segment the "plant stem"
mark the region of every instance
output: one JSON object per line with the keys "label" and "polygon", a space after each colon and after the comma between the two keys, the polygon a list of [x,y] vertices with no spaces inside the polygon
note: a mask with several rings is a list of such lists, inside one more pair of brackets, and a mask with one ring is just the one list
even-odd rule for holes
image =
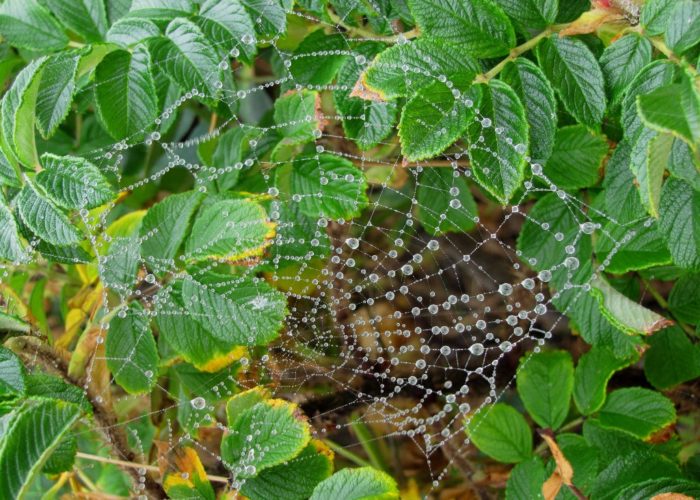
{"label": "plant stem", "polygon": [[369,462],[363,459],[359,456],[332,441],[328,440],[324,440],[324,443],[332,450],[339,455],[362,467],[372,466]]}
{"label": "plant stem", "polygon": [[396,43],[401,39],[405,40],[414,38],[418,36],[419,32],[417,28],[391,36],[380,36],[371,31],[364,28],[351,26],[345,23],[342,19],[329,9],[327,13],[333,23],[345,29],[349,33],[358,36],[358,37],[392,44]]}
{"label": "plant stem", "polygon": [[669,309],[669,305],[666,299],[650,284],[648,280],[640,276],[640,279],[645,288],[658,304],[663,308],[668,311],[676,322],[686,333],[692,337],[695,337],[695,333],[691,327],[681,320]]}
{"label": "plant stem", "polygon": [[553,26],[546,29],[535,37],[512,49],[508,56],[487,72],[477,76],[475,80],[478,83],[485,83],[497,76],[505,67],[509,63],[513,61],[526,52],[527,52],[534,48],[542,39],[547,37],[565,27],[562,25],[560,26]]}

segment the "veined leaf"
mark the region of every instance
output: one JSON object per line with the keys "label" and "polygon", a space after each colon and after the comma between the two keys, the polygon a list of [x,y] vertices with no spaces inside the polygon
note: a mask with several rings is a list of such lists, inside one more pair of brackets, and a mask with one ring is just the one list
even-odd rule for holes
{"label": "veined leaf", "polygon": [[9,209],[5,204],[3,198],[0,198],[0,259],[2,259],[14,262],[19,262],[25,259],[24,246],[20,237],[19,231],[13,215]]}
{"label": "veined leaf", "polygon": [[700,142],[700,97],[694,88],[691,77],[684,73],[679,83],[665,86],[657,89],[650,93],[638,96],[637,103],[639,113],[645,125],[657,131],[670,133],[684,140],[696,151]]}
{"label": "veined leaf", "polygon": [[509,405],[502,403],[497,403],[491,406],[484,406],[476,414],[472,416],[466,427],[470,439],[477,448],[487,455],[501,462],[510,463],[519,463],[531,457],[532,453],[532,437],[531,432],[523,415]]}
{"label": "veined leaf", "polygon": [[638,137],[644,126],[637,110],[637,97],[651,92],[672,82],[676,71],[675,66],[672,62],[664,60],[657,60],[644,67],[634,78],[627,88],[621,107],[621,121],[626,137],[633,143]]}
{"label": "veined leaf", "polygon": [[536,500],[544,500],[542,493],[542,487],[546,479],[546,471],[541,459],[537,456],[530,459],[519,463],[511,471],[506,485],[505,496],[506,500],[517,500],[525,498]]}
{"label": "veined leaf", "polygon": [[473,122],[469,127],[467,134],[470,144],[469,152],[472,163],[472,170],[475,180],[501,203],[506,205],[524,180],[525,156],[528,150],[528,126],[523,106],[516,94],[507,84],[498,80],[492,80],[488,85],[484,85],[479,109],[482,116],[481,120]]}
{"label": "veined leaf", "polygon": [[289,69],[289,73],[292,78],[291,83],[295,85],[325,85],[332,82],[337,72],[349,56],[337,53],[347,49],[347,43],[341,34],[326,35],[323,29],[318,29],[305,37],[294,52]]}
{"label": "veined leaf", "polygon": [[583,125],[574,125],[560,128],[556,133],[555,145],[552,153],[544,168],[545,174],[558,188],[576,190],[597,184],[603,162],[608,150],[608,145],[604,136],[592,132]]}
{"label": "veined leaf", "polygon": [[36,183],[44,189],[50,199],[58,205],[67,209],[94,208],[103,204],[115,197],[115,192],[97,167],[83,158],[71,156],[57,156],[46,152],[40,159],[44,168],[36,177]]}
{"label": "veined leaf", "polygon": [[65,47],[69,41],[61,26],[37,0],[6,0],[0,7],[0,33],[11,45],[22,48],[39,51],[48,51],[59,50]]}
{"label": "veined leaf", "polygon": [[646,38],[633,33],[619,38],[606,48],[601,56],[600,61],[610,98],[611,105],[617,104],[621,99],[627,87],[643,67],[651,62],[652,54],[652,45]]}
{"label": "veined leaf", "polygon": [[254,25],[259,38],[271,39],[286,31],[287,26],[286,11],[285,7],[282,1],[278,0],[241,0],[249,13],[251,18],[255,21]]}
{"label": "veined leaf", "polygon": [[155,341],[149,327],[147,313],[138,302],[133,302],[127,309],[113,317],[110,322],[110,326],[105,343],[105,353],[107,365],[117,383],[131,394],[145,393],[151,390],[157,382],[157,374],[159,357]]}
{"label": "veined leaf", "polygon": [[[607,261],[606,271],[615,274],[623,274],[629,271],[645,269],[656,266],[670,264],[672,263],[671,256],[661,235],[657,223],[634,225],[621,225],[619,221],[610,221],[604,225],[595,245],[595,251],[598,259]],[[640,221],[644,219],[644,214],[640,213],[636,220]],[[636,191],[633,185],[631,190]]]}
{"label": "veined leaf", "polygon": [[596,275],[591,283],[592,288],[591,292],[598,301],[603,315],[619,329],[630,335],[648,335],[673,323],[668,319],[640,305],[628,298],[605,281],[600,275]]}
{"label": "veined leaf", "polygon": [[541,29],[553,24],[556,20],[559,8],[559,2],[556,0],[495,0],[508,15],[512,19],[517,22],[522,29]]}
{"label": "veined leaf", "polygon": [[217,0],[206,0],[202,4],[196,21],[202,31],[213,44],[223,50],[228,51],[236,47],[242,52],[244,61],[251,62],[256,52],[256,34],[255,27],[251,18],[243,3],[239,0],[229,0],[224,2]]}
{"label": "veined leaf", "polygon": [[539,163],[544,165],[552,153],[555,139],[557,107],[554,92],[551,85],[542,71],[539,67],[527,59],[521,57],[505,66],[500,78],[513,89],[523,105],[529,127],[528,131],[530,148],[530,154],[533,163]]}
{"label": "veined leaf", "polygon": [[477,74],[479,67],[475,59],[461,52],[456,48],[443,42],[426,38],[421,38],[409,43],[396,45],[381,52],[363,73],[359,82],[362,86],[358,95],[362,96],[363,89],[368,89],[370,97],[375,95],[382,100],[389,100],[405,96],[410,96],[420,89],[443,76],[448,77],[456,73],[465,74]]}
{"label": "veined leaf", "polygon": [[284,498],[290,500],[304,500],[309,498],[318,484],[331,475],[333,468],[333,452],[321,441],[312,439],[310,443],[294,458],[285,463],[265,469],[254,477],[246,479],[241,489],[242,493],[252,500],[266,500],[272,498]]}
{"label": "veined leaf", "polygon": [[669,307],[680,320],[695,324],[700,324],[700,274],[694,273],[689,274],[685,274],[679,278],[672,289],[668,299]]}
{"label": "veined leaf", "polygon": [[75,90],[75,82],[78,66],[82,56],[74,52],[62,52],[48,59],[43,71],[36,101],[36,111],[37,126],[42,136],[47,138],[54,134],[57,128],[69,112]]}
{"label": "veined leaf", "polygon": [[181,16],[185,17],[195,13],[196,6],[192,0],[132,0],[130,9],[127,15],[130,17],[149,18],[168,21],[174,18]]}
{"label": "veined leaf", "polygon": [[[692,343],[681,328],[675,326],[662,330],[649,338],[650,347],[646,352],[644,358],[644,370],[647,380],[658,389],[667,389],[700,376],[700,347]],[[690,301],[694,300],[697,305],[698,291],[696,286],[695,289],[683,290],[690,293]],[[669,357],[673,358],[675,362],[669,363]],[[695,309],[696,314],[699,309]],[[693,278],[697,281],[697,277]]]}
{"label": "veined leaf", "polygon": [[366,192],[367,186],[363,172],[357,168],[349,161],[340,157],[325,153],[314,157],[295,160],[292,165],[290,184],[293,203],[298,203],[301,212],[311,217],[327,217],[333,219],[348,219],[358,216],[368,204],[368,200]]}
{"label": "veined leaf", "polygon": [[102,0],[47,0],[47,4],[49,8],[58,18],[61,22],[71,30],[84,38],[87,42],[97,42],[102,41],[107,30],[107,20],[105,6]]}
{"label": "veined leaf", "polygon": [[468,232],[476,226],[477,207],[470,190],[470,186],[465,176],[459,172],[448,168],[436,168],[426,167],[419,175],[416,197],[418,201],[416,217],[426,230],[430,233],[437,236],[451,232]]}
{"label": "veined leaf", "polygon": [[27,182],[18,196],[18,211],[23,222],[40,238],[51,244],[58,245],[71,245],[80,242],[82,238],[79,232],[71,223],[67,216],[58,209],[51,201],[38,191],[31,182]]}
{"label": "veined leaf", "polygon": [[577,121],[590,127],[596,128],[600,126],[606,107],[603,75],[598,63],[588,47],[581,41],[574,38],[553,36],[542,41],[537,48],[537,56],[541,67],[548,79],[553,85],[566,109]]}
{"label": "veined leaf", "polygon": [[[474,117],[474,98],[478,96],[479,86],[471,88],[460,83],[453,88],[440,81],[436,81],[419,90],[404,106],[398,129],[403,154],[410,162],[434,157],[443,152],[462,135]],[[469,89],[463,93],[459,89]]]}
{"label": "veined leaf", "polygon": [[128,17],[121,19],[112,25],[106,35],[106,40],[122,47],[129,47],[147,39],[160,36],[160,30],[154,22],[146,18]]}
{"label": "veined leaf", "polygon": [[677,3],[676,0],[646,0],[641,10],[640,23],[644,27],[647,34],[653,36],[659,35],[665,32],[667,27],[670,14]]}
{"label": "veined leaf", "polygon": [[26,372],[22,363],[15,353],[4,347],[0,346],[0,397],[13,396],[22,396],[26,394]]}
{"label": "veined leaf", "polygon": [[28,399],[15,409],[6,425],[6,431],[0,438],[0,468],[5,476],[0,483],[0,497],[5,498],[21,498],[26,494],[28,486],[65,435],[80,417],[82,413],[77,405],[61,401],[41,399]]}
{"label": "veined leaf", "polygon": [[165,37],[154,38],[149,43],[154,63],[162,67],[164,72],[185,91],[197,90],[204,93],[204,98],[213,99],[220,93],[215,83],[222,82],[223,76],[222,71],[219,65],[220,61],[214,49],[199,27],[191,21],[184,18],[177,18],[172,20],[166,30]]}
{"label": "veined leaf", "polygon": [[674,139],[671,134],[658,133],[650,129],[643,129],[632,151],[631,160],[631,167],[637,182],[642,203],[650,215],[657,218],[660,201],[664,173],[669,163]]}
{"label": "veined leaf", "polygon": [[679,0],[670,12],[668,16],[665,37],[666,43],[676,54],[682,54],[700,42],[700,4],[691,0]]}
{"label": "veined leaf", "polygon": [[255,476],[257,472],[287,462],[300,454],[310,441],[310,432],[309,425],[301,415],[295,405],[279,399],[272,399],[260,402],[238,413],[228,422],[230,433],[222,440],[222,456],[228,466],[239,466],[242,470],[238,475],[244,477]]}
{"label": "veined leaf", "polygon": [[226,199],[209,204],[205,204],[195,218],[185,249],[188,260],[223,259],[232,262],[239,261],[247,258],[261,255],[265,247],[270,244],[275,232],[275,224],[270,222],[263,207],[254,201],[242,199]]}
{"label": "veined leaf", "polygon": [[394,479],[386,473],[370,467],[348,468],[339,471],[319,484],[314,490],[310,500],[323,500],[331,498],[338,500],[396,500],[400,498],[398,488]]}
{"label": "veined leaf", "polygon": [[151,62],[148,51],[142,46],[137,46],[132,53],[125,50],[118,50],[107,55],[97,67],[95,75],[95,96],[98,113],[108,132],[114,139],[135,138],[142,138],[145,132],[153,126],[158,114],[157,97],[150,66]]}
{"label": "veined leaf", "polygon": [[203,500],[215,500],[215,494],[206,472],[196,451],[192,447],[177,446],[169,447],[167,452],[159,458],[163,478],[162,482],[163,487],[169,498],[176,499],[187,499],[195,498]]}
{"label": "veined leaf", "polygon": [[619,429],[634,435],[641,439],[645,439],[655,432],[672,423],[676,420],[676,413],[673,403],[667,398],[661,394],[652,390],[635,387],[631,387],[616,390],[610,393],[604,405],[600,410],[599,416],[600,422],[603,426]]}
{"label": "veined leaf", "polygon": [[266,345],[278,336],[286,314],[286,299],[284,295],[263,282],[256,279],[206,275],[197,281],[190,279],[184,281],[182,289],[183,304],[191,313],[198,323],[218,339],[231,345],[251,346],[256,345]]}
{"label": "veined leaf", "polygon": [[517,374],[517,391],[527,410],[537,424],[544,428],[556,430],[563,424],[569,412],[570,402],[574,384],[574,371],[573,362],[568,352],[562,351],[553,351],[533,354],[522,359]]}
{"label": "veined leaf", "polygon": [[169,196],[149,209],[142,222],[140,232],[142,240],[141,245],[141,255],[149,266],[157,270],[170,268],[175,265],[174,259],[188,234],[192,217],[201,203],[203,196],[199,193],[191,191]]}
{"label": "veined leaf", "polygon": [[635,357],[621,359],[615,356],[613,352],[604,347],[594,346],[591,350],[579,358],[578,364],[575,370],[574,379],[573,397],[577,408],[583,415],[589,415],[599,410],[605,401],[607,384],[614,372],[620,370],[634,362]]}
{"label": "veined leaf", "polygon": [[700,269],[700,192],[693,189],[688,183],[672,177],[667,180],[662,189],[661,200],[659,208],[659,229],[664,238],[675,263],[680,267],[692,269]]}
{"label": "veined leaf", "polygon": [[505,55],[515,44],[515,36],[512,24],[501,8],[489,0],[472,0],[468,2],[458,2],[447,0],[408,0],[409,7],[422,33],[431,38],[439,39],[457,46],[466,51],[472,56],[480,58],[491,58]]}
{"label": "veined leaf", "polygon": [[320,108],[320,98],[317,92],[302,90],[303,91],[290,93],[276,100],[274,106],[274,116],[275,122],[279,127],[279,132],[287,144],[299,144],[315,140],[317,131],[320,131],[320,119],[318,115],[318,108]]}

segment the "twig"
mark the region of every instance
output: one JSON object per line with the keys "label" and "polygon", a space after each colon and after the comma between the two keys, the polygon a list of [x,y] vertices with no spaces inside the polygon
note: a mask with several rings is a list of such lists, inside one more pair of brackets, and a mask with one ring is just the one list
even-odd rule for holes
{"label": "twig", "polygon": [[[127,468],[142,469],[153,472],[160,473],[159,467],[153,465],[137,463],[90,454],[82,452],[77,452],[76,456],[83,459],[116,465]],[[228,484],[229,479],[223,476],[211,475],[207,474],[206,476],[209,481],[219,483]]]}
{"label": "twig", "polygon": [[371,466],[371,464],[356,454],[339,445],[332,441],[328,440],[324,440],[324,443],[332,450],[339,455],[362,467]]}
{"label": "twig", "polygon": [[404,40],[415,38],[419,35],[418,29],[413,29],[409,31],[390,36],[381,36],[369,30],[359,27],[350,26],[342,20],[342,19],[329,9],[327,12],[330,19],[337,25],[345,29],[348,33],[356,35],[361,38],[393,44],[403,39]]}

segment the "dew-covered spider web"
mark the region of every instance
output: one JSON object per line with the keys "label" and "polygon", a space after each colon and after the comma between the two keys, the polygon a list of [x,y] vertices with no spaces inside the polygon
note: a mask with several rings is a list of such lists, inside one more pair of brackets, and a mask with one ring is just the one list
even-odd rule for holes
{"label": "dew-covered spider web", "polygon": [[[606,214],[605,204],[559,189],[521,143],[503,135],[503,125],[484,116],[467,93],[453,92],[474,114],[469,126],[471,141],[460,139],[437,158],[415,162],[406,161],[392,132],[366,151],[350,140],[330,96],[339,91],[355,101],[354,136],[377,125],[374,113],[396,113],[395,105],[349,96],[359,75],[375,57],[340,24],[327,23],[293,9],[286,16],[315,22],[327,34],[340,34],[345,47],[301,53],[280,42],[283,34],[257,40],[263,64],[255,66],[263,76],[249,78],[250,66],[236,62],[255,40],[220,41],[224,79],[209,74],[206,88],[192,88],[175,99],[150,130],[117,143],[96,147],[87,157],[118,182],[123,195],[174,190],[161,184],[175,172],[187,172],[193,189],[206,195],[230,186],[237,198],[259,201],[271,237],[261,252],[211,259],[186,267],[182,263],[220,244],[219,234],[201,229],[206,238],[186,246],[182,256],[168,260],[148,259],[135,250],[149,242],[160,245],[158,225],[136,239],[105,232],[114,220],[138,209],[118,198],[104,210],[79,213],[103,273],[105,318],[123,314],[126,301],[139,301],[144,320],[176,324],[180,318],[192,319],[213,329],[244,331],[255,339],[257,326],[250,315],[275,324],[283,301],[280,334],[267,346],[231,352],[220,370],[196,372],[177,392],[170,389],[166,379],[158,379],[152,394],[162,403],[148,418],[169,420],[171,446],[184,443],[196,447],[208,467],[228,470],[234,490],[242,487],[242,464],[227,464],[198,430],[213,428],[228,432],[220,403],[235,392],[263,384],[277,397],[297,403],[309,418],[316,438],[331,440],[361,455],[356,432],[358,422],[372,429],[374,440],[408,447],[415,456],[414,472],[438,486],[470,446],[464,423],[503,396],[512,385],[521,357],[571,330],[565,314],[583,301],[590,303],[591,281],[633,234]],[[308,145],[295,150],[296,160],[268,148],[281,128],[300,126],[296,121],[279,123],[265,118],[278,97],[305,91],[319,92],[314,115],[304,119],[320,123]],[[514,159],[526,161],[524,183],[505,207],[494,201],[476,183],[469,161],[473,154],[490,155],[495,170],[507,169]],[[300,84],[290,70],[298,60],[328,54],[344,59],[338,77],[329,85]],[[201,158],[207,144],[226,134],[238,144],[241,156],[213,167]],[[414,82],[427,78],[453,87],[448,76],[403,64],[391,69],[404,74],[409,96]],[[210,122],[197,120],[197,102],[233,109],[233,118]],[[137,259],[138,274],[126,285],[108,272],[118,260]],[[129,169],[145,151],[162,150],[162,155],[145,177],[134,176]],[[226,311],[205,305],[202,297],[214,290],[220,297],[240,296],[243,288],[246,299]],[[579,256],[590,252],[592,237],[609,239],[606,259],[602,262],[582,261]],[[108,318],[100,325],[87,375],[97,377],[100,347],[109,333]],[[102,396],[143,409],[145,398],[118,391]],[[327,216],[323,208],[330,202],[355,215],[348,218]],[[235,270],[217,281],[199,279],[232,263]],[[225,210],[211,215],[231,227],[242,223]],[[318,165],[335,161],[353,167],[325,173]],[[43,262],[36,243],[29,249],[28,266]],[[498,152],[491,149],[483,136],[502,135]],[[546,210],[532,211],[534,201],[546,195],[550,200]],[[520,251],[521,245],[542,250],[540,259]],[[268,284],[282,293],[273,297],[259,291]],[[177,118],[175,133],[160,133]],[[203,335],[179,341],[204,344]],[[396,44],[416,43],[396,33]],[[128,358],[120,361],[127,370],[135,366]],[[426,134],[446,133],[426,125]],[[197,293],[184,293],[188,286],[200,287]],[[426,53],[423,62],[431,68],[431,55]]]}

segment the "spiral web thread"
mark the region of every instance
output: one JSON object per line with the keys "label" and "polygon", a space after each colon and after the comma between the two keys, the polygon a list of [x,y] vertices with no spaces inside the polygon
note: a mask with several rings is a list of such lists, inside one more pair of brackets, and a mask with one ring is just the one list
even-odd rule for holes
{"label": "spiral web thread", "polygon": [[[521,261],[514,241],[525,219],[538,224],[544,244],[562,239],[550,229],[552,222],[528,217],[533,192],[555,192],[581,225],[573,246],[580,238],[599,230],[616,243],[607,261],[632,233],[616,238],[601,227],[600,221],[616,221],[556,186],[531,162],[522,194],[498,214],[471,214],[477,226],[473,231],[434,237],[424,231],[412,213],[397,212],[395,200],[410,200],[414,210],[430,210],[415,199],[422,172],[430,168],[448,168],[454,179],[471,178],[468,147],[453,146],[435,167],[428,161],[404,166],[398,153],[394,161],[376,160],[351,145],[335,151],[341,116],[322,116],[328,124],[315,142],[317,151],[349,159],[361,169],[383,167],[384,182],[372,182],[369,188],[370,204],[357,219],[343,221],[319,219],[306,237],[311,240],[329,234],[331,257],[321,260],[312,255],[298,257],[298,283],[304,284],[304,293],[286,292],[289,312],[279,339],[272,343],[269,354],[248,357],[238,362],[250,377],[213,375],[204,391],[226,395],[225,384],[233,382],[243,390],[257,385],[259,373],[266,373],[277,396],[305,405],[313,388],[330,388],[324,407],[309,416],[317,438],[350,439],[347,429],[355,419],[371,425],[380,438],[410,443],[422,455],[434,487],[447,476],[456,455],[463,454],[470,443],[463,427],[475,412],[498,400],[514,381],[518,356],[539,348],[558,331],[567,331],[562,311],[555,311],[547,284],[555,270],[568,269],[568,282],[561,288],[578,290],[569,307],[590,288],[590,283],[574,283],[573,276],[581,263],[565,252],[557,264],[536,274]],[[195,188],[205,192],[204,184],[232,169],[246,170],[260,164],[271,201],[268,217],[275,223],[280,205],[294,206],[300,199],[285,198],[274,185],[274,169],[281,164],[254,157],[222,171],[200,165],[195,148],[235,125],[259,135],[260,141],[271,128],[259,127],[246,116],[237,116],[209,131],[200,127],[184,142],[163,142],[158,132],[147,134],[144,141],[127,139],[87,155],[106,172],[112,172],[120,179],[126,154],[137,145],[159,143],[166,155],[158,170],[143,180],[120,187],[127,192],[158,180],[171,169],[187,169],[195,180]],[[276,47],[277,37],[267,41],[287,72],[285,77],[243,89],[222,92],[216,99],[248,107],[248,115],[263,114],[258,108],[267,99],[254,99],[270,89],[296,84],[288,68],[294,54]],[[203,397],[185,400],[158,384],[155,388],[177,404],[190,404],[196,411],[190,415],[194,427],[215,425],[227,432],[229,428],[212,418],[213,404]],[[80,218],[90,230],[92,247],[97,255],[114,205],[94,219],[84,210]],[[344,36],[348,48],[339,52],[365,67],[372,61],[353,49],[354,40],[338,25],[329,25],[303,13],[291,11],[287,15],[303,17]],[[203,89],[192,89],[161,116],[156,127],[191,99],[207,97]],[[189,435],[172,437],[170,445],[189,444],[218,462],[222,459]],[[171,304],[151,305],[144,314],[192,314],[187,309]],[[459,189],[447,185],[433,195],[456,201]],[[280,279],[274,259],[266,260],[274,266],[265,276],[273,285]],[[158,283],[141,262],[140,274],[156,287]],[[447,459],[436,460],[437,453],[449,444],[453,450]],[[475,123],[483,127],[495,126],[476,111]],[[232,470],[234,487],[241,487],[233,464],[223,464]],[[277,238],[269,250],[293,243]],[[409,180],[399,187],[391,183],[395,176]],[[98,343],[102,342],[109,326],[103,323]],[[26,260],[35,262],[41,256],[33,250]],[[229,56],[238,55],[235,48],[221,64],[229,69]],[[310,90],[335,90],[335,85],[324,85]],[[235,293],[237,277],[231,277],[230,290]],[[522,146],[510,142],[512,148],[523,155]],[[451,208],[469,212],[454,201]],[[435,218],[446,219],[446,213],[434,213]],[[505,362],[505,376],[497,369]],[[142,396],[121,395],[125,400]],[[398,43],[411,43],[399,36]],[[254,153],[256,140],[249,144]],[[106,291],[103,302],[109,307]]]}

